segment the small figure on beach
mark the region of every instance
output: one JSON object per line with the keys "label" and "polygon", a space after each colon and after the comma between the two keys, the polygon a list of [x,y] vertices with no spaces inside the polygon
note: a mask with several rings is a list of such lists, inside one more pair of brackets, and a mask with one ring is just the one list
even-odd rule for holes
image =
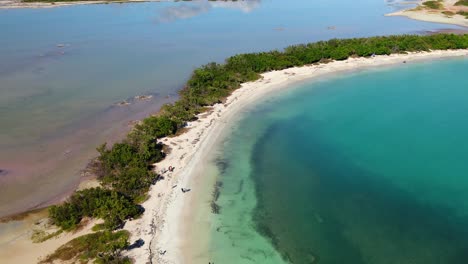
{"label": "small figure on beach", "polygon": [[173,172],[175,168],[176,167],[170,166],[169,167],[169,172]]}
{"label": "small figure on beach", "polygon": [[160,250],[159,254],[162,255],[166,255],[164,254],[168,251],[166,250]]}
{"label": "small figure on beach", "polygon": [[188,192],[192,189],[186,188],[181,188],[181,191],[184,193]]}

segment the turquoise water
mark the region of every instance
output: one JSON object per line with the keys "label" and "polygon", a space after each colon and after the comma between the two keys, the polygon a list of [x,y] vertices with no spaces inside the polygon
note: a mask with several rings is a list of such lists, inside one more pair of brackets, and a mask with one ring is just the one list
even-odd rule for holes
{"label": "turquoise water", "polygon": [[[396,9],[385,1],[365,0],[350,1],[330,0],[262,1],[258,0],[227,2],[205,0],[131,4],[84,5],[44,9],[30,9],[0,10],[0,170],[4,171],[0,176],[0,217],[56,201],[75,188],[80,176],[79,172],[96,153],[95,147],[103,142],[116,140],[129,129],[128,123],[158,110],[161,104],[176,99],[177,93],[196,66],[212,61],[220,61],[236,53],[277,49],[288,45],[338,37],[349,37],[418,32],[451,27],[415,21],[400,17],[386,17],[382,15]],[[155,96],[148,102],[136,102],[131,98],[142,93]],[[131,106],[117,107],[113,104],[129,99]],[[328,30],[328,26],[334,26],[336,30]]]}
{"label": "turquoise water", "polygon": [[324,263],[328,264],[353,263],[456,264],[465,263],[468,258],[468,177],[468,142],[466,138],[468,131],[468,93],[467,86],[468,59],[456,59],[360,72],[299,85],[296,89],[285,92],[257,106],[246,115],[224,145],[219,160],[220,180],[223,184],[218,202],[222,212],[214,217],[211,254],[217,263]]}

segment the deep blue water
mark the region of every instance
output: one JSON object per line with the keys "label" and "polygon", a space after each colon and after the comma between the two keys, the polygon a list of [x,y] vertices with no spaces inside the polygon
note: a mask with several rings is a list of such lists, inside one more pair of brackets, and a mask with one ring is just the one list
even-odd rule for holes
{"label": "deep blue water", "polygon": [[[321,263],[328,264],[351,263],[360,264],[431,263],[458,264],[465,263],[468,258],[468,175],[468,142],[466,138],[468,131],[468,94],[466,73],[468,66],[467,58],[404,65],[392,68],[360,72],[307,83],[269,99],[246,115],[223,148],[222,158],[229,163],[220,176],[223,186],[220,199],[221,215],[215,217],[217,226],[227,226],[225,233],[213,232],[213,256],[219,260],[228,255],[231,263]],[[275,248],[283,260],[278,260],[271,248]],[[250,221],[236,221],[237,215]],[[262,235],[265,241],[255,236],[255,231]]]}

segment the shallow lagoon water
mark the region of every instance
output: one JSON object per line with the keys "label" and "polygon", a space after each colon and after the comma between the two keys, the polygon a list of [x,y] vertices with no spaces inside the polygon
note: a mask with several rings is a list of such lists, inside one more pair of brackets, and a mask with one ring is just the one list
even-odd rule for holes
{"label": "shallow lagoon water", "polygon": [[457,59],[404,65],[350,74],[297,85],[297,89],[285,91],[255,107],[246,115],[222,147],[220,180],[223,184],[218,202],[222,213],[214,216],[211,245],[211,253],[215,262],[230,263],[440,263],[456,264],[464,263],[468,257],[468,205],[468,180],[466,176],[468,151],[467,134],[468,91],[465,86],[468,59]]}

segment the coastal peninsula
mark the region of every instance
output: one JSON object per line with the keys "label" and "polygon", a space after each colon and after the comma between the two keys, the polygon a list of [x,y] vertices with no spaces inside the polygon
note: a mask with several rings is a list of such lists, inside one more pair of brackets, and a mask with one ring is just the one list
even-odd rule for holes
{"label": "coastal peninsula", "polygon": [[[64,203],[49,208],[49,217],[59,230],[67,231],[57,235],[65,245],[56,245],[40,250],[41,243],[28,245],[22,248],[2,249],[9,254],[7,259],[13,264],[39,258],[45,262],[81,259],[94,260],[98,263],[113,261],[117,263],[129,263],[133,260],[137,263],[158,260],[164,263],[189,263],[198,252],[193,243],[186,239],[187,232],[185,219],[191,219],[194,213],[190,206],[195,193],[204,188],[216,188],[214,179],[202,180],[205,157],[224,133],[226,128],[235,121],[241,111],[272,92],[289,87],[292,82],[356,70],[442,58],[468,56],[468,35],[450,35],[440,34],[428,36],[395,36],[349,39],[338,39],[288,47],[283,51],[242,54],[228,58],[224,64],[210,63],[195,70],[184,88],[180,92],[180,99],[175,103],[164,106],[158,114],[147,118],[140,122],[124,140],[110,147],[103,145],[98,148],[100,155],[92,166],[101,186],[78,191]],[[68,231],[85,230],[82,237],[70,236]],[[207,191],[201,199],[210,199],[213,191]],[[207,241],[197,241],[197,247],[207,246]],[[67,251],[71,247],[75,248],[72,254]],[[214,208],[207,206],[207,214]],[[10,252],[23,252],[12,256]],[[27,255],[32,252],[39,255]],[[201,259],[207,263],[210,259]]]}
{"label": "coastal peninsula", "polygon": [[404,16],[412,19],[430,22],[449,24],[457,25],[461,26],[468,27],[468,1],[464,0],[426,0],[414,2],[419,6],[414,8],[402,10],[400,11],[388,14],[385,16]]}
{"label": "coastal peninsula", "polygon": [[[238,119],[241,112],[272,94],[285,89],[290,89],[297,83],[306,80],[349,73],[358,70],[369,70],[378,67],[396,67],[400,64],[405,64],[447,58],[464,57],[468,56],[468,50],[450,50],[402,54],[382,55],[364,58],[351,58],[341,61],[334,61],[327,64],[310,65],[269,72],[262,74],[260,79],[256,81],[245,83],[235,91],[221,104],[216,104],[209,108],[208,114],[200,114],[198,120],[189,123],[190,131],[175,138],[164,139],[164,143],[175,146],[170,155],[157,166],[167,167],[171,165],[180,169],[170,175],[169,181],[158,183],[151,191],[151,198],[142,205],[151,213],[143,215],[142,219],[129,223],[128,228],[133,235],[134,239],[141,238],[152,243],[129,252],[129,256],[137,263],[147,263],[149,256],[157,263],[191,263],[195,260],[199,263],[208,263],[211,259],[206,254],[210,241],[206,238],[210,231],[209,223],[204,217],[199,221],[207,225],[200,225],[200,230],[193,231],[186,219],[194,219],[198,216],[212,213],[210,202],[213,198],[211,194],[216,187],[216,178],[202,179],[208,175],[204,171],[207,167],[207,157],[210,152],[214,151],[217,141],[221,142],[224,135]],[[173,190],[172,186],[189,186],[196,192],[201,192],[202,197],[198,198],[181,193],[177,188]],[[193,199],[198,199],[207,205],[203,208],[193,208]],[[212,187],[204,193],[207,188]]]}

